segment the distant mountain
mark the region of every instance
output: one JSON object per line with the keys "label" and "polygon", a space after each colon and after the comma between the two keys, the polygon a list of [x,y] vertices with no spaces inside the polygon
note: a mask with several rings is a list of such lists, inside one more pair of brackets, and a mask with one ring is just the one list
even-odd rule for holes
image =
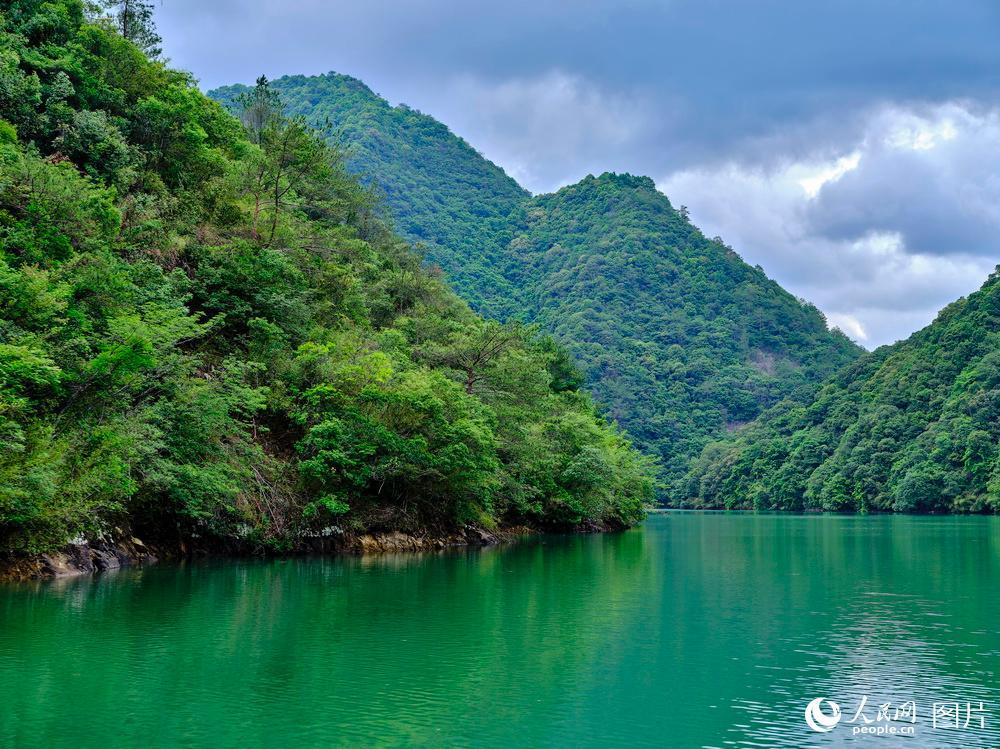
{"label": "distant mountain", "polygon": [[[425,243],[429,260],[443,268],[455,289],[484,315],[539,323],[572,352],[595,396],[646,452],[660,459],[666,497],[705,443],[737,429],[785,397],[806,397],[811,387],[862,352],[841,333],[828,330],[819,310],[793,297],[721,242],[705,238],[646,177],[608,174],[587,178],[552,195],[530,196],[500,169],[434,119],[403,106],[393,107],[354,78],[330,74],[317,77],[290,76],[272,82],[292,115],[302,115],[350,152],[352,167],[381,186],[401,233]],[[209,93],[230,106],[245,87],[231,86]]]}
{"label": "distant mountain", "polygon": [[789,294],[757,268],[747,265],[731,248],[705,237],[646,177],[606,174],[527,201],[518,213],[505,274],[519,290],[528,317],[552,332],[574,354],[596,396],[642,447],[662,460],[662,476],[670,483],[685,473],[688,456],[696,455],[707,440],[738,428],[784,397],[804,397],[815,383],[858,355],[858,348],[839,332],[828,330],[821,312]]}
{"label": "distant mountain", "polygon": [[944,308],[933,323],[906,340],[864,356],[824,383],[808,406],[787,402],[776,406],[732,442],[709,445],[695,463],[684,488],[690,505],[790,509],[819,508],[827,510],[889,510],[911,512],[1000,511],[1000,266],[979,291]]}

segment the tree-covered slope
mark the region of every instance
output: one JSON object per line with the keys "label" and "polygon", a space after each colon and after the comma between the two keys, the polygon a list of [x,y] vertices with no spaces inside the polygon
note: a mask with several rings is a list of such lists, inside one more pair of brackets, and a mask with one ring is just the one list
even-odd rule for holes
{"label": "tree-covered slope", "polygon": [[[720,242],[708,240],[656,190],[651,180],[623,175],[591,177],[551,195],[529,197],[509,178],[441,124],[404,106],[393,108],[355,79],[332,74],[318,77],[287,76],[274,83],[289,99],[290,110],[323,127],[333,140],[353,156],[354,167],[369,171],[387,194],[389,208],[407,235],[428,240],[429,258],[443,268],[456,290],[484,315],[539,323],[571,350],[595,396],[646,452],[659,459],[667,495],[706,442],[742,425],[779,400],[815,384],[862,351],[840,333],[828,331],[818,310],[798,301]],[[231,106],[244,87],[233,85],[210,94]]]}
{"label": "tree-covered slope", "polygon": [[888,510],[914,512],[1000,512],[1000,268],[979,291],[944,308],[933,323],[902,342],[879,349],[842,370],[823,385],[809,405],[781,402],[733,441],[708,445],[686,480],[686,499],[691,506],[845,510]]}
{"label": "tree-covered slope", "polygon": [[595,395],[643,448],[662,460],[662,477],[672,485],[707,441],[741,426],[784,397],[803,397],[812,385],[858,355],[859,349],[838,331],[829,331],[819,310],[796,299],[718,240],[706,239],[646,177],[606,174],[533,199],[519,212],[505,273],[521,292],[528,316],[553,333],[580,364]]}
{"label": "tree-covered slope", "polygon": [[[279,92],[290,116],[301,116],[345,149],[349,167],[364,179],[373,181],[384,195],[398,231],[412,242],[420,242],[429,261],[442,267],[453,284],[475,308],[492,317],[510,317],[517,311],[512,292],[494,269],[508,238],[507,216],[529,195],[517,183],[437,120],[403,105],[393,107],[357,79],[333,73],[321,76],[285,76],[270,83]],[[247,88],[236,85],[216,89],[208,94],[230,107]]]}
{"label": "tree-covered slope", "polygon": [[44,551],[80,535],[92,539],[132,526],[177,537],[238,539],[280,549],[302,538],[340,530],[455,528],[463,524],[612,522],[629,524],[641,518],[653,484],[644,461],[576,388],[564,352],[523,327],[478,318],[379,218],[371,193],[347,171],[339,154],[301,122],[287,117],[266,85],[241,100],[242,123],[199,92],[190,77],[149,59],[126,37],[136,30],[111,18],[87,16],[95,6],[76,0],[21,0],[4,4],[0,29],[0,553]]}

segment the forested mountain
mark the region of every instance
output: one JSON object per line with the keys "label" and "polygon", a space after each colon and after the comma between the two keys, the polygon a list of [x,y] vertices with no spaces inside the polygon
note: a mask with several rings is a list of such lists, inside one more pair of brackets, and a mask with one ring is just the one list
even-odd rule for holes
{"label": "forested mountain", "polygon": [[735,430],[784,397],[805,397],[810,386],[856,356],[858,348],[841,333],[829,331],[819,310],[797,300],[719,241],[705,238],[646,177],[606,174],[534,199],[523,207],[515,225],[507,274],[520,290],[529,315],[569,348],[599,400],[640,445],[663,461],[662,478],[672,483],[685,472],[688,456],[697,454],[708,439]]}
{"label": "forested mountain", "polygon": [[[344,149],[348,166],[366,182],[374,183],[389,204],[396,229],[408,240],[419,243],[428,260],[445,269],[451,282],[476,309],[493,318],[516,317],[517,303],[505,278],[495,271],[509,238],[508,216],[529,194],[512,179],[437,120],[403,105],[393,107],[358,79],[332,73],[321,76],[285,76],[270,83],[281,96],[289,116],[301,116],[329,137],[332,143]],[[231,107],[247,86],[235,85],[212,90],[208,95]]]}
{"label": "forested mountain", "polygon": [[709,445],[695,464],[686,481],[687,503],[693,506],[776,509],[885,510],[912,512],[1000,512],[1000,267],[979,291],[946,307],[932,324],[901,342],[866,355],[825,382],[809,405],[784,401],[731,441]]}
{"label": "forested mountain", "polygon": [[[646,178],[610,174],[586,179],[554,194],[532,197],[440,123],[407,107],[392,107],[355,79],[331,74],[317,77],[290,76],[273,82],[287,99],[291,112],[305,117],[351,155],[352,169],[368,170],[387,196],[389,208],[406,235],[428,240],[428,258],[443,268],[457,291],[477,309],[490,316],[539,323],[571,351],[595,397],[647,453],[661,461],[662,497],[672,496],[677,481],[706,442],[742,425],[784,397],[799,394],[862,352],[841,333],[828,331],[819,311],[801,303],[719,241],[706,239]],[[233,85],[209,94],[230,105],[247,88]]]}
{"label": "forested mountain", "polygon": [[612,426],[597,416],[558,346],[519,325],[489,322],[475,315],[381,220],[371,192],[347,171],[340,155],[300,121],[282,115],[280,102],[264,81],[239,101],[240,121],[198,91],[191,78],[147,57],[134,41],[155,52],[155,34],[132,16],[88,16],[96,6],[76,0],[22,0],[4,3],[0,42],[0,552],[33,552],[138,526],[182,538],[234,538],[283,549],[304,535],[346,530],[573,523],[589,520],[628,524],[641,518],[653,484],[644,461]]}

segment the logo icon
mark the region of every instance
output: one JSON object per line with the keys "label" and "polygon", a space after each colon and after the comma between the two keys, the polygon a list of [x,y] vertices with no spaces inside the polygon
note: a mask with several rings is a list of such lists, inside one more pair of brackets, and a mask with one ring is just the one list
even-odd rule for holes
{"label": "logo icon", "polygon": [[[828,699],[822,698],[815,698],[807,706],[804,713],[806,722],[813,731],[823,733],[830,731],[838,724],[841,718],[841,711],[838,703]],[[822,706],[823,701],[828,703],[832,710],[830,714],[825,713]]]}

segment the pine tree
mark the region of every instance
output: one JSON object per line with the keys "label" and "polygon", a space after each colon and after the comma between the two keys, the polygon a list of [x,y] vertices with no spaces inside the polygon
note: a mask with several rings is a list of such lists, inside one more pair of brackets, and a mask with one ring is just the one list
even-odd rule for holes
{"label": "pine tree", "polygon": [[143,50],[150,58],[158,58],[162,53],[162,39],[157,32],[154,19],[154,12],[152,3],[141,0],[104,0],[91,6],[99,12],[107,13],[121,35]]}
{"label": "pine tree", "polygon": [[266,76],[261,76],[257,79],[255,87],[241,94],[237,99],[238,115],[252,140],[258,144],[262,142],[264,132],[281,118],[283,108],[279,95],[272,88]]}

